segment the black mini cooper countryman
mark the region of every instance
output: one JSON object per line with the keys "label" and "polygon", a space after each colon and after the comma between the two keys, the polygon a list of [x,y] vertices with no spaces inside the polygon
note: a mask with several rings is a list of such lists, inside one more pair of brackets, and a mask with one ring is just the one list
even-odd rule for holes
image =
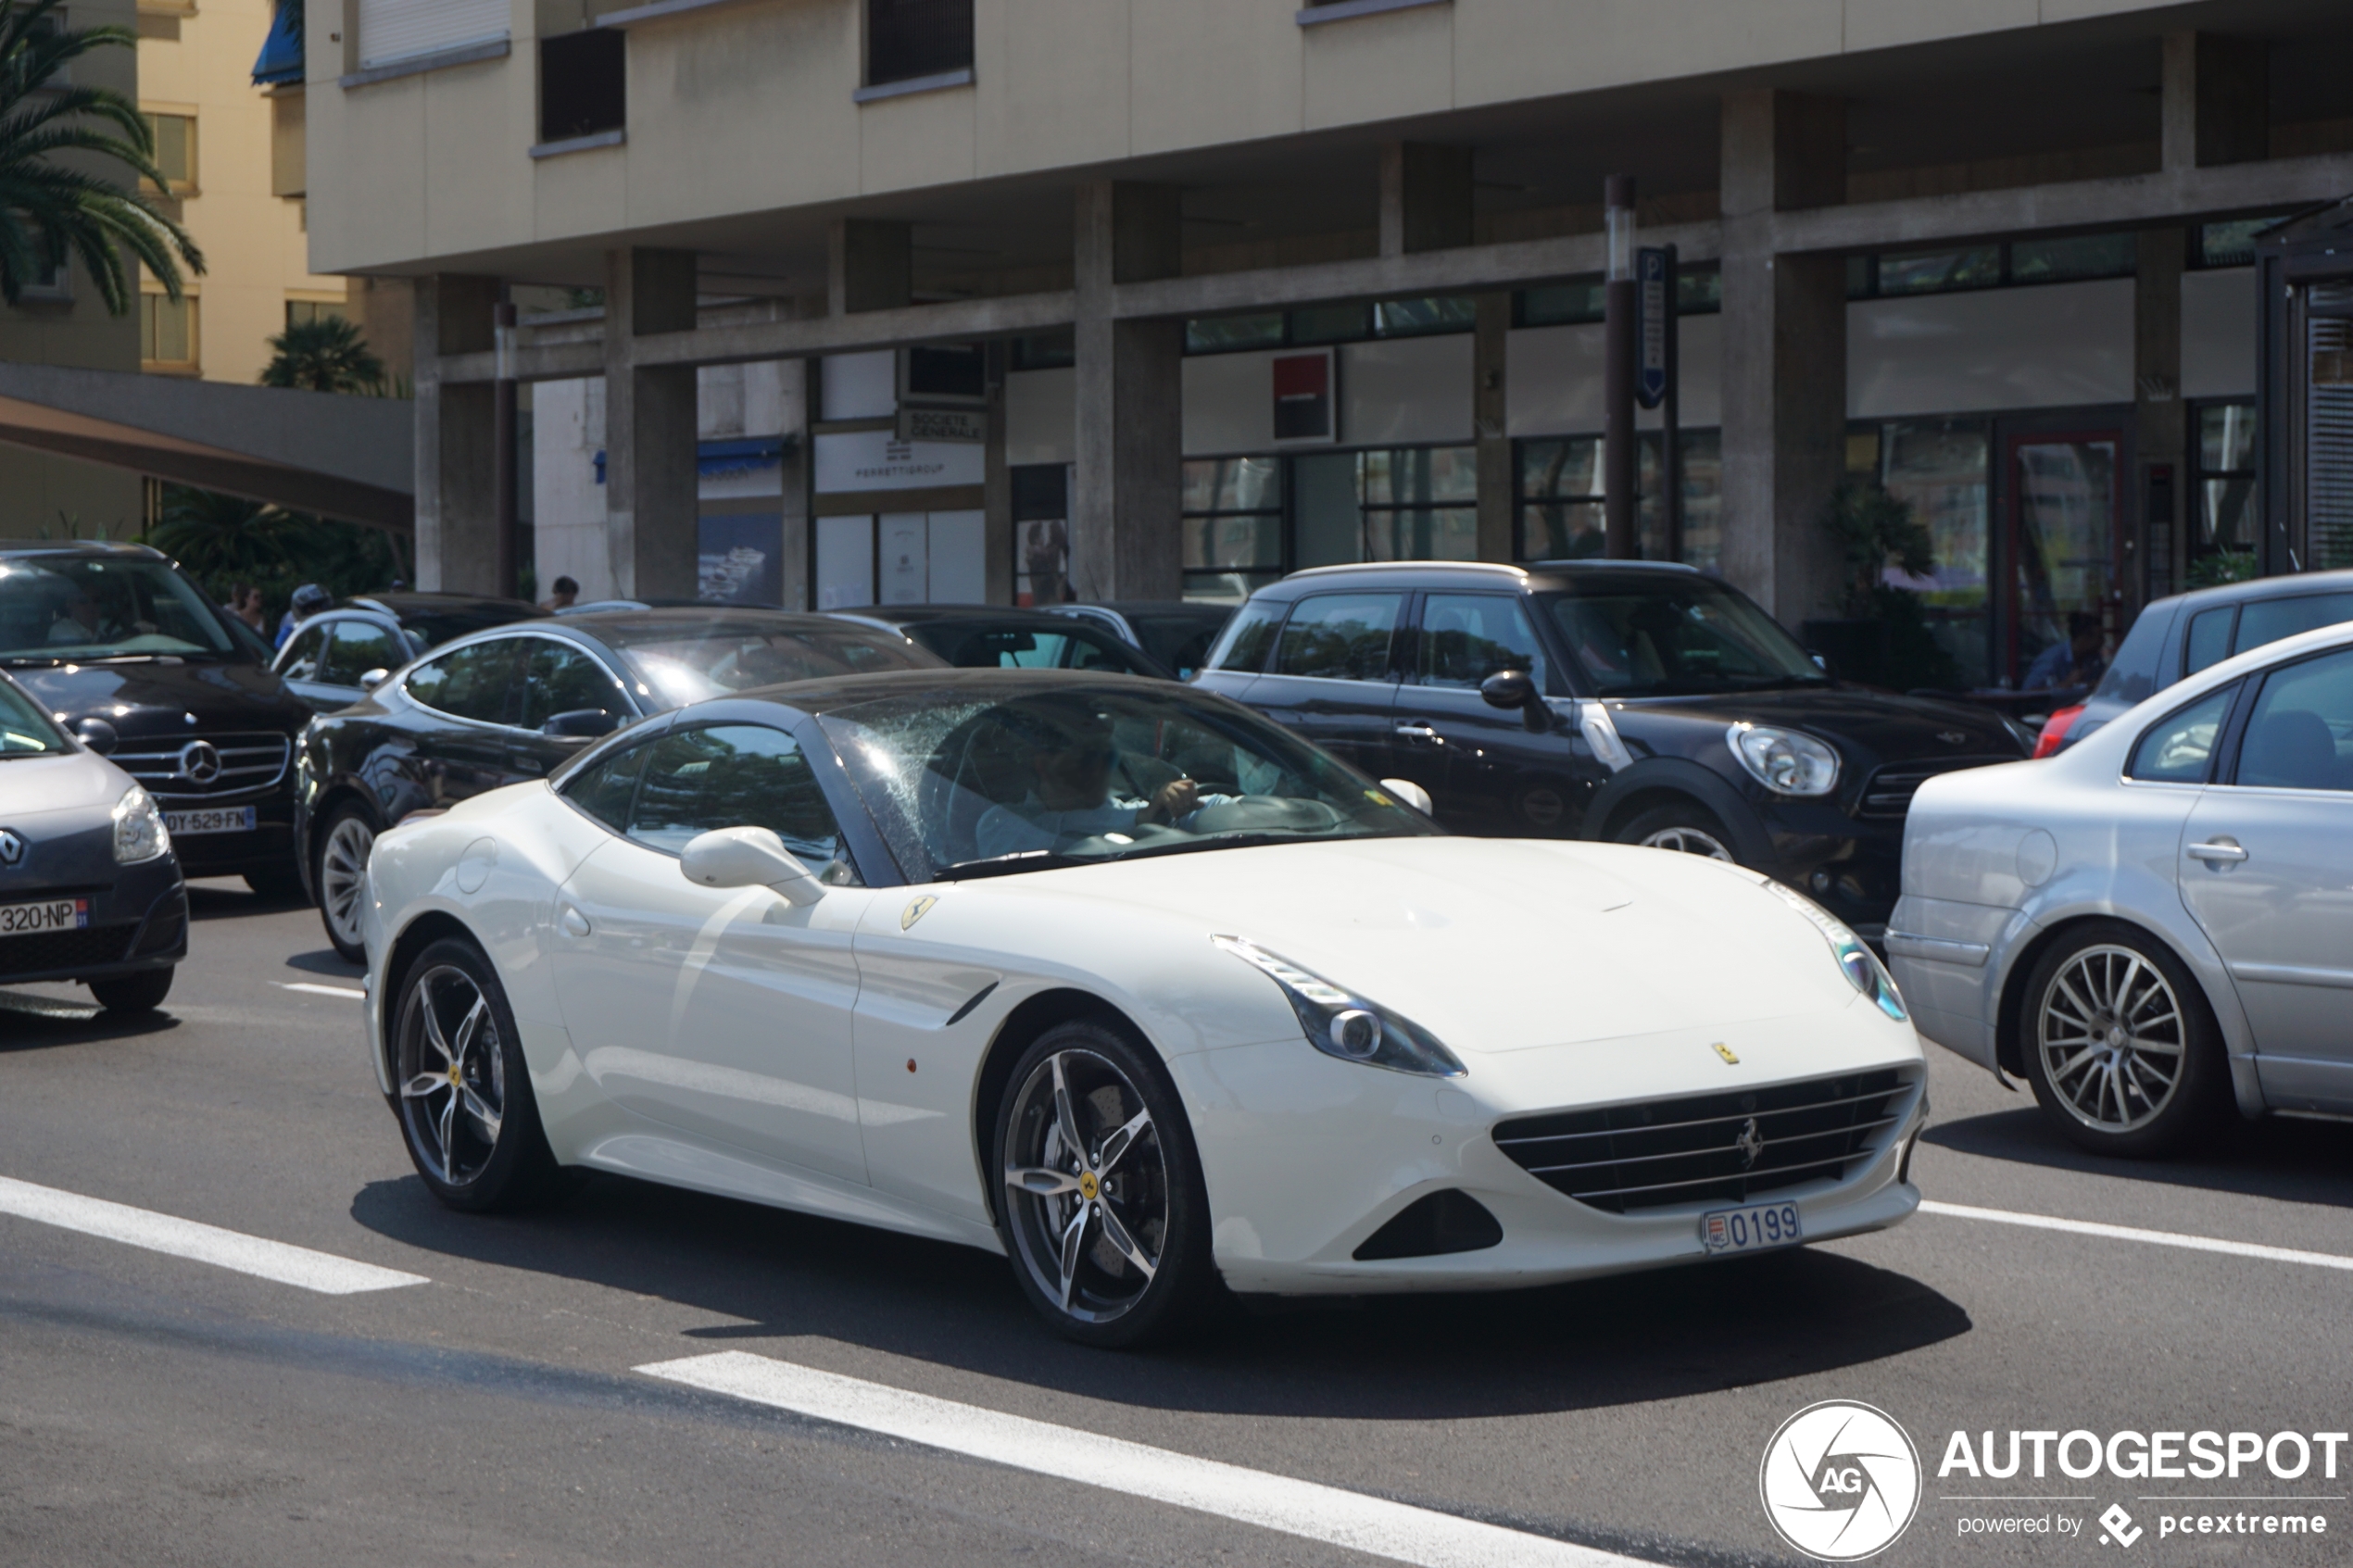
{"label": "black mini cooper countryman", "polygon": [[1427,789],[1441,822],[1476,834],[1610,839],[1730,859],[1804,890],[1866,936],[1877,937],[1898,894],[1903,822],[1914,790],[1931,774],[2026,758],[2032,735],[1984,709],[1862,689],[1835,681],[1763,609],[1733,587],[1684,566],[1583,560],[1516,566],[1421,562],[1310,569],[1256,592],[1228,625],[1196,681],[1281,721],[1378,778],[1404,778]]}

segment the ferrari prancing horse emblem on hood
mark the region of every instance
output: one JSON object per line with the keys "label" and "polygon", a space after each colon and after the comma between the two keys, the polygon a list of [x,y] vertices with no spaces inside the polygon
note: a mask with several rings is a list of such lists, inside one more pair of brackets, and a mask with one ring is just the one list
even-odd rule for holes
{"label": "ferrari prancing horse emblem on hood", "polygon": [[928,911],[937,901],[934,896],[924,896],[916,898],[908,905],[902,914],[900,922],[902,931],[908,930]]}

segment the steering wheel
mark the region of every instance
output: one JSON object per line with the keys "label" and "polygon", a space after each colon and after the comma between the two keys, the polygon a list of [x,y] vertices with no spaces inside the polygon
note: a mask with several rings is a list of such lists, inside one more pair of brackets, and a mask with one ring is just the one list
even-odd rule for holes
{"label": "steering wheel", "polygon": [[1201,808],[1191,818],[1191,832],[1200,834],[1248,832],[1327,832],[1341,826],[1343,819],[1337,809],[1320,799],[1257,795],[1251,795]]}

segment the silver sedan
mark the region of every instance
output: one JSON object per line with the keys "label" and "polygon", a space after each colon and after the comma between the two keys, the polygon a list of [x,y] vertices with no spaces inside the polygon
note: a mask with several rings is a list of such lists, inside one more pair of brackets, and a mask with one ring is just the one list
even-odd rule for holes
{"label": "silver sedan", "polygon": [[1906,821],[1900,899],[1885,935],[1892,966],[1921,1034],[1996,1073],[2026,1078],[2045,1115],[2079,1146],[2108,1154],[2153,1157],[2181,1149],[2228,1110],[2353,1115],[2353,627],[2340,625],[2266,646],[2173,684],[2057,758],[1939,776],[1921,787]]}

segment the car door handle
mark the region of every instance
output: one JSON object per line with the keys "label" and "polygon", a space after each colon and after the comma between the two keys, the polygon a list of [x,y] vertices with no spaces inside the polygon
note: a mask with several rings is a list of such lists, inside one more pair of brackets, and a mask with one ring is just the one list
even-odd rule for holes
{"label": "car door handle", "polygon": [[2249,854],[2246,848],[2225,838],[2188,846],[2184,852],[2191,858],[2208,863],[2240,863],[2248,859]]}
{"label": "car door handle", "polygon": [[1398,737],[1416,741],[1440,742],[1442,738],[1435,728],[1426,722],[1411,721],[1393,725],[1393,734]]}

